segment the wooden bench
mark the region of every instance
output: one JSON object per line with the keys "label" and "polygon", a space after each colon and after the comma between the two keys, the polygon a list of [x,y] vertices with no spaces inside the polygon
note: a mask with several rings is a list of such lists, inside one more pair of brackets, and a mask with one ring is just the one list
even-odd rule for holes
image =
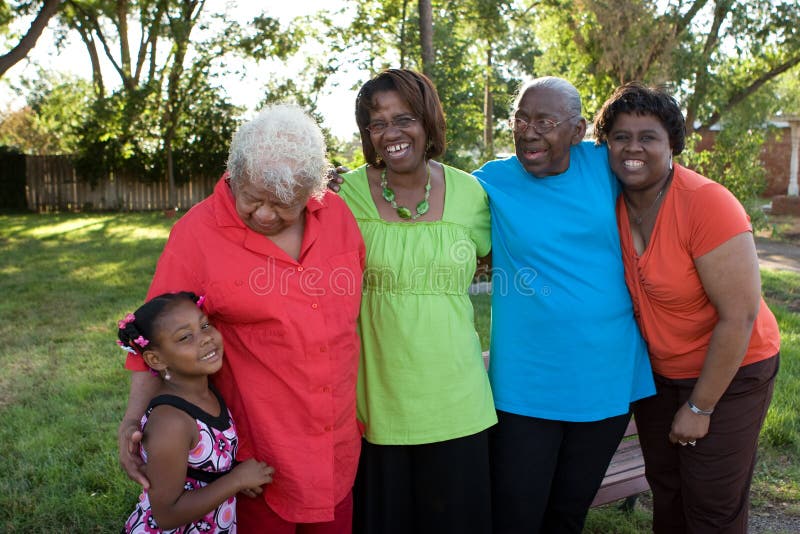
{"label": "wooden bench", "polygon": [[600,488],[593,501],[591,506],[598,506],[626,498],[623,508],[632,509],[637,495],[650,489],[645,477],[644,461],[639,443],[635,421],[631,419],[623,437],[610,463]]}
{"label": "wooden bench", "polygon": [[[602,483],[592,503],[592,507],[603,505],[622,499],[626,499],[622,506],[623,509],[631,510],[639,493],[649,490],[649,486],[645,478],[643,457],[639,443],[635,421],[631,418],[624,435],[609,465]],[[489,358],[489,352],[484,350],[483,355],[484,362],[488,370]]]}

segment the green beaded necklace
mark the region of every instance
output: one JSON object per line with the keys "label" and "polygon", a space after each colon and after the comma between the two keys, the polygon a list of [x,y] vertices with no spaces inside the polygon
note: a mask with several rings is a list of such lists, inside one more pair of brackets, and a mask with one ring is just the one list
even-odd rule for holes
{"label": "green beaded necklace", "polygon": [[386,168],[384,168],[381,174],[381,180],[380,185],[382,189],[382,197],[387,202],[395,209],[398,216],[402,219],[406,219],[414,220],[428,212],[429,208],[429,199],[431,187],[431,180],[430,165],[426,163],[427,171],[427,182],[425,186],[425,190],[424,199],[416,205],[416,213],[412,214],[411,210],[404,206],[398,206],[395,200],[396,196],[393,190],[389,187],[386,175]]}

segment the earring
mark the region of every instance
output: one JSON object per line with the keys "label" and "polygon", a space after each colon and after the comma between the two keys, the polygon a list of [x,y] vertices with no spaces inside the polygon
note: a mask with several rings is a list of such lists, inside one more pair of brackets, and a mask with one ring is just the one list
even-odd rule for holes
{"label": "earring", "polygon": [[168,369],[165,369],[164,379],[168,381],[171,379],[171,375],[169,373]]}
{"label": "earring", "polygon": [[673,157],[674,156],[670,155],[669,160],[669,169],[672,170],[673,168]]}

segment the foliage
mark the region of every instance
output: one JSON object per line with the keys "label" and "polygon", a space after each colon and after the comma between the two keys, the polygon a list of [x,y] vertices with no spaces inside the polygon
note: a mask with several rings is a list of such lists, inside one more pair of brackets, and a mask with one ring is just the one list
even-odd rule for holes
{"label": "foliage", "polygon": [[[112,172],[122,172],[134,175],[145,181],[162,181],[166,173],[166,162],[162,154],[161,133],[157,103],[158,95],[145,89],[129,95],[118,90],[108,97],[95,102],[92,112],[82,126],[75,165],[79,175],[93,183]],[[219,89],[200,81],[188,89],[186,97],[186,108],[178,118],[174,142],[172,146],[176,184],[186,183],[193,176],[219,175],[224,169],[229,144],[237,125],[241,110],[232,105]],[[132,123],[131,115],[136,117]]]}
{"label": "foliage", "polygon": [[687,119],[691,127],[697,120],[703,128],[713,125],[762,89],[764,85],[800,63],[800,4],[793,0],[715,0],[712,11],[704,13],[711,19],[711,25],[693,24],[682,37],[675,55],[672,72],[672,81],[680,92],[687,109]]}
{"label": "foliage", "polygon": [[91,86],[86,80],[67,74],[40,70],[37,79],[23,81],[20,89],[27,94],[28,107],[13,111],[0,112],[0,145],[13,146],[25,153],[37,155],[54,154],[71,154],[76,150],[78,143],[78,131],[82,122],[86,118],[90,108]]}
{"label": "foliage", "polygon": [[777,110],[784,115],[800,115],[800,67],[797,67],[778,78],[773,86],[775,97],[777,101]]}
{"label": "foliage", "polygon": [[[165,2],[155,0],[123,1],[101,0],[75,0],[68,3],[60,17],[63,32],[73,31],[80,35],[93,68],[94,100],[79,129],[80,139],[77,144],[76,167],[81,177],[93,182],[111,172],[133,173],[143,180],[154,181],[168,179],[172,185],[186,181],[193,174],[218,173],[224,164],[228,143],[241,110],[231,105],[220,88],[214,88],[213,67],[220,57],[229,52],[240,35],[240,29],[215,13],[201,19],[205,2],[195,0],[172,0]],[[112,65],[119,81],[115,89],[108,94],[106,76],[100,66],[101,57]],[[130,38],[138,32],[142,39],[134,46]],[[211,23],[220,29],[219,34],[209,30]],[[193,31],[199,28],[204,38],[197,38]]]}
{"label": "foliage", "polygon": [[243,35],[239,42],[239,47],[242,53],[254,59],[264,60],[275,58],[284,58],[290,55],[297,53],[301,45],[306,38],[307,32],[305,25],[301,23],[293,24],[285,31],[281,28],[279,20],[269,16],[259,15],[254,18],[250,25],[254,32],[247,35]]}
{"label": "foliage", "polygon": [[688,136],[687,146],[680,158],[682,163],[703,175],[720,183],[732,192],[746,208],[755,229],[763,228],[768,224],[758,199],[766,184],[766,172],[759,159],[760,154],[767,132],[765,125],[770,111],[770,107],[763,96],[752,98],[727,114],[721,128],[716,133],[713,146],[709,149],[700,152],[696,151],[701,136],[696,132]]}
{"label": "foliage", "polygon": [[[511,96],[523,76],[532,70],[532,48],[527,40],[532,26],[531,15],[511,2],[496,2],[485,0],[462,2],[441,0],[432,2],[435,62],[433,76],[447,119],[447,149],[443,162],[469,170],[476,168],[483,162],[494,157],[495,149],[489,144],[484,130],[487,123],[492,131],[491,141],[496,134],[504,134],[509,130],[503,126]],[[420,37],[413,29],[419,27],[419,13],[400,0],[380,1],[360,1],[353,7],[354,18],[348,27],[336,32],[340,37],[338,48],[350,55],[355,63],[372,76],[388,67],[403,67],[423,71]],[[488,122],[484,113],[487,88],[491,96]],[[497,63],[489,63],[486,58],[498,58]],[[509,141],[504,137],[505,149]]]}
{"label": "foliage", "polygon": [[[144,180],[156,180],[161,177],[148,172],[153,169],[152,160],[147,151],[147,144],[153,137],[143,123],[144,113],[137,110],[145,107],[147,90],[127,95],[117,91],[108,97],[95,99],[91,112],[80,129],[80,139],[75,159],[75,166],[78,176],[92,183],[96,183],[110,172],[127,172],[139,176]],[[138,115],[136,122],[131,119],[131,115]]]}
{"label": "foliage", "polygon": [[[707,128],[761,94],[777,94],[787,105],[798,98],[796,81],[800,54],[800,5],[792,0],[432,0],[434,65],[433,74],[449,122],[446,162],[468,170],[512,147],[505,120],[513,93],[521,80],[530,76],[560,75],[576,83],[589,118],[616,85],[634,79],[669,86],[685,107],[689,127]],[[82,161],[100,169],[132,168],[153,180],[185,173],[177,167],[170,173],[169,161],[191,161],[174,151],[193,145],[180,137],[198,132],[202,125],[191,126],[192,95],[195,87],[212,88],[231,81],[234,75],[247,76],[247,69],[236,70],[237,60],[255,61],[255,68],[291,58],[305,58],[301,72],[282,72],[267,83],[261,103],[292,99],[319,117],[318,99],[335,74],[359,72],[351,78],[355,87],[384,68],[402,66],[422,70],[418,3],[405,0],[349,0],[340,4],[348,22],[337,26],[335,14],[323,12],[285,24],[263,12],[242,26],[231,21],[226,13],[211,13],[203,0],[68,0],[58,15],[60,36],[78,35],[84,44],[93,73],[94,109],[81,130],[86,137],[80,144]],[[1,2],[0,29],[5,29],[2,16],[19,18],[23,6],[34,7],[35,3]],[[228,120],[236,121],[238,110],[223,104]],[[102,70],[102,63],[111,64],[113,71]]]}
{"label": "foliage", "polygon": [[360,136],[356,134],[349,140],[345,140],[332,138],[328,144],[330,161],[336,167],[343,166],[351,170],[365,164],[365,160],[363,154]]}
{"label": "foliage", "polygon": [[537,68],[537,74],[561,75],[575,81],[585,100],[589,111],[593,112],[615,86],[633,80],[660,85],[668,82],[685,105],[689,128],[708,128],[761,89],[765,84],[800,63],[800,4],[793,0],[616,0],[542,0],[543,30],[537,36],[544,51],[544,66],[554,69],[548,72]]}
{"label": "foliage", "polygon": [[175,182],[179,184],[188,182],[192,176],[214,176],[221,175],[225,168],[230,142],[237,127],[242,110],[229,102],[227,97],[223,96],[219,90],[199,81],[198,83],[189,89],[187,106],[178,123],[174,148],[175,168]]}
{"label": "foliage", "polygon": [[16,15],[15,14],[10,3],[5,1],[0,1],[0,36],[6,36],[10,30],[9,25],[14,19]]}

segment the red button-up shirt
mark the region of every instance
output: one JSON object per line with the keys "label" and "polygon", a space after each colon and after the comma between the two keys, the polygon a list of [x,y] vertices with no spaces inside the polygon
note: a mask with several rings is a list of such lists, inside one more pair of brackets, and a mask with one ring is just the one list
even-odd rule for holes
{"label": "red button-up shirt", "polygon": [[[209,198],[198,204],[176,223],[160,258],[147,298],[166,292],[186,290],[207,296],[203,307],[224,338],[225,354],[222,368],[213,378],[236,420],[240,441],[239,460],[254,457],[275,467],[274,480],[262,494],[271,508],[288,522],[320,522],[333,520],[334,508],[352,489],[360,450],[360,433],[356,423],[355,390],[360,345],[355,326],[360,303],[365,250],[356,222],[341,198],[329,192],[319,201],[311,199],[306,206],[304,234],[299,259],[295,261],[266,237],[247,228],[238,217],[230,188],[222,178]],[[134,370],[147,370],[139,356],[129,356],[126,366]]]}

